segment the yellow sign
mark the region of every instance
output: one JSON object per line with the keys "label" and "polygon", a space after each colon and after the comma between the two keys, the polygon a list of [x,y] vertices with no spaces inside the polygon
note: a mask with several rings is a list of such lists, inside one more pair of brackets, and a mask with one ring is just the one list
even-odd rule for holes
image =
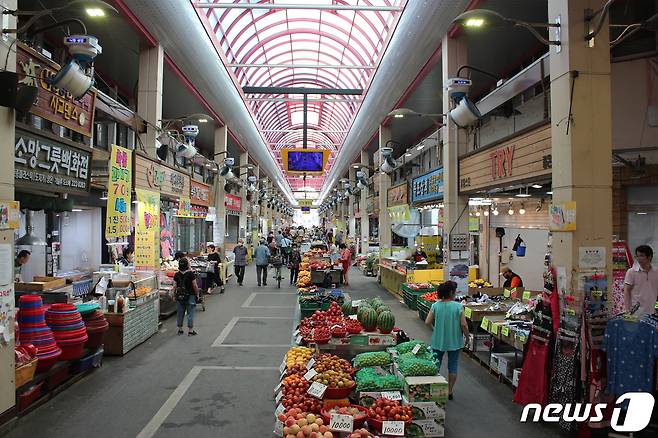
{"label": "yellow sign", "polygon": [[487,317],[484,317],[481,322],[481,328],[485,330],[488,330],[489,326],[489,321]]}
{"label": "yellow sign", "polygon": [[174,216],[178,217],[191,218],[195,217],[193,213],[190,198],[181,196],[179,199],[179,208],[175,212]]}
{"label": "yellow sign", "polygon": [[558,203],[552,203],[549,207],[549,225],[550,231],[576,231],[576,201],[568,201],[570,202]]}
{"label": "yellow sign", "polygon": [[529,300],[531,296],[531,292],[529,291],[524,291],[523,294],[522,299],[523,301],[527,301]]}
{"label": "yellow sign", "polygon": [[505,298],[509,298],[511,295],[511,291],[508,289],[504,289],[504,290],[503,294]]}
{"label": "yellow sign", "polygon": [[491,326],[491,333],[495,335],[497,335],[499,331],[499,325],[495,323],[492,323]]}
{"label": "yellow sign", "polygon": [[313,200],[307,199],[299,199],[298,202],[299,206],[302,207],[311,207],[313,204]]}
{"label": "yellow sign", "polygon": [[472,309],[469,307],[465,307],[464,310],[465,317],[470,319],[472,314]]}
{"label": "yellow sign", "polygon": [[19,201],[0,201],[0,229],[18,229],[20,221],[20,205]]}
{"label": "yellow sign", "polygon": [[503,326],[501,330],[501,334],[506,337],[510,336],[509,335],[509,326]]}
{"label": "yellow sign", "polygon": [[109,173],[107,208],[105,237],[110,238],[127,236],[131,234],[131,203],[132,181],[132,151],[112,144]]}
{"label": "yellow sign", "polygon": [[137,212],[135,228],[135,267],[138,269],[154,269],[158,267],[160,236],[160,193],[140,189],[136,189],[137,201]]}

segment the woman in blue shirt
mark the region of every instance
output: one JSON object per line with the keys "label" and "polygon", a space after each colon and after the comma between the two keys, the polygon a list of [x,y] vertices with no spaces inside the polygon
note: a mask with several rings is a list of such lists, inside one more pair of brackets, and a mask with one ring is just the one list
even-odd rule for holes
{"label": "woman in blue shirt", "polygon": [[470,336],[462,305],[454,300],[457,285],[452,280],[439,285],[437,293],[439,300],[432,305],[425,322],[428,326],[433,326],[433,331],[431,343],[434,357],[438,367],[440,369],[444,354],[448,352],[449,392],[449,399],[453,400],[453,388],[457,378],[459,355],[460,351],[464,346],[464,338]]}

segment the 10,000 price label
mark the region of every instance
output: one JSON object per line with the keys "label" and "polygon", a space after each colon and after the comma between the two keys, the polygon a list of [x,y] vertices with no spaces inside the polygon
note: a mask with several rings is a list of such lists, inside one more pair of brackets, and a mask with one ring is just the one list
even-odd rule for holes
{"label": "10,000 price label", "polygon": [[405,427],[405,423],[402,421],[384,421],[382,424],[382,434],[385,435],[400,436],[404,436]]}
{"label": "10,000 price label", "polygon": [[351,415],[337,414],[332,414],[330,418],[330,423],[329,427],[332,431],[343,432],[353,432],[353,418]]}

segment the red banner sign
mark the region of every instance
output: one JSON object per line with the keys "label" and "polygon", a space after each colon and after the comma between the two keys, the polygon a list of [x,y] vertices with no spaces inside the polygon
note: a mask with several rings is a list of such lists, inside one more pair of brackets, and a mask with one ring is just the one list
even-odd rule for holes
{"label": "red banner sign", "polygon": [[240,211],[241,209],[241,198],[238,196],[233,195],[229,194],[225,194],[225,205],[227,209],[236,211]]}

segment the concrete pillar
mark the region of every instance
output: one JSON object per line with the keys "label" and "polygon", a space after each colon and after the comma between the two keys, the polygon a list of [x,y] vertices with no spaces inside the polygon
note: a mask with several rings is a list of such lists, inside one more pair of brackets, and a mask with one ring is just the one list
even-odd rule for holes
{"label": "concrete pillar", "polygon": [[[354,240],[356,239],[356,223],[354,205],[356,196],[350,194],[348,202],[348,230],[350,238]],[[354,189],[356,185],[356,169],[350,166],[349,171],[349,181]]]}
{"label": "concrete pillar", "polygon": [[141,50],[139,56],[139,68],[137,101],[137,114],[147,122],[146,132],[140,135],[141,142],[144,146],[148,154],[155,157],[157,131],[154,126],[160,126],[160,121],[162,117],[163,70],[163,66],[164,54],[162,46],[158,45],[155,47],[149,47]]}
{"label": "concrete pillar", "polygon": [[[369,218],[367,210],[368,198],[370,195],[368,188],[363,188],[360,193],[361,229],[361,253],[367,254],[369,250],[369,237],[370,233],[369,228]],[[361,164],[368,166],[370,165],[369,155],[367,150],[361,150]],[[373,174],[365,168],[361,168],[366,174],[368,178]]]}
{"label": "concrete pillar", "polygon": [[[215,179],[216,189],[215,193],[216,223],[217,231],[215,235],[215,245],[223,251],[224,247],[226,230],[226,215],[225,194],[224,186],[226,181],[223,177],[219,176]],[[226,157],[228,136],[227,126],[223,126],[215,129],[214,142],[214,148],[215,160],[221,168]]]}
{"label": "concrete pillar", "polygon": [[[0,154],[5,157],[0,159],[0,200],[14,200],[14,161],[15,137],[15,110],[0,106]],[[7,345],[0,343],[0,414],[15,406],[15,366],[14,349],[15,341],[14,324],[10,323],[8,327],[14,338]],[[0,244],[11,245],[10,254],[14,255],[14,230],[1,230],[0,235]],[[14,34],[6,39],[0,36],[0,59],[5,60],[13,41]],[[16,72],[16,63],[15,50],[12,50],[7,60],[7,70]],[[0,0],[0,5],[11,10],[17,9],[17,0]],[[14,286],[12,280],[9,285],[2,287],[9,289],[9,304],[14,307]],[[2,19],[8,19],[7,28],[16,28],[16,18],[10,15],[4,15]],[[13,273],[13,257],[3,262],[10,265],[3,268]]]}
{"label": "concrete pillar", "polygon": [[[387,198],[387,192],[391,185],[391,176],[382,172],[378,176],[380,182],[379,197],[379,239],[380,257],[391,256],[392,239],[391,222],[388,211]],[[379,148],[378,153],[380,166],[383,161],[383,157],[381,153],[381,148],[385,147],[387,142],[391,139],[391,131],[390,127],[380,125],[379,130]]]}
{"label": "concrete pillar", "polygon": [[566,291],[577,291],[578,255],[580,247],[605,247],[607,256],[606,271],[611,284],[612,206],[612,166],[610,58],[608,20],[604,22],[591,48],[584,41],[584,11],[588,8],[598,11],[603,5],[603,0],[548,0],[548,16],[551,23],[560,15],[561,23],[562,43],[559,54],[553,46],[550,50],[551,110],[553,203],[576,201],[577,230],[570,232],[554,232],[552,249],[554,265],[565,268],[567,278]]}
{"label": "concrete pillar", "polygon": [[[444,126],[442,130],[443,134],[444,203],[444,231],[443,235],[444,243],[444,280],[450,279],[450,272],[452,267],[459,264],[469,264],[468,252],[450,252],[450,236],[458,234],[468,234],[468,196],[459,196],[458,162],[459,152],[468,140],[465,131],[457,127],[450,118],[446,118]],[[463,39],[452,39],[447,36],[443,38],[442,49],[442,74],[444,84],[448,78],[456,76],[459,66],[467,64],[467,52]],[[443,108],[446,112],[451,108],[452,104],[448,93],[444,90],[443,97]],[[460,292],[466,292],[467,284],[465,280],[457,281]]]}
{"label": "concrete pillar", "polygon": [[247,227],[247,215],[250,208],[247,202],[247,190],[248,184],[247,180],[249,171],[246,167],[249,162],[249,157],[248,152],[245,151],[240,154],[239,161],[239,165],[241,166],[240,173],[245,175],[241,178],[245,183],[240,191],[241,203],[241,208],[239,220],[239,238],[246,238],[248,232]]}

